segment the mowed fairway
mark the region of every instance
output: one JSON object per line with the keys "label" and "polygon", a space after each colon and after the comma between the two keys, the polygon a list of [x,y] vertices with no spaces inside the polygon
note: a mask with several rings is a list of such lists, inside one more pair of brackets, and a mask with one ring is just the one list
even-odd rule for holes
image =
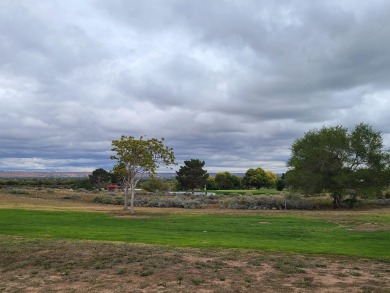
{"label": "mowed fairway", "polygon": [[187,247],[212,247],[248,249],[264,251],[346,255],[386,259],[390,259],[390,213],[370,214],[356,212],[356,216],[350,213],[340,220],[335,213],[335,218],[315,218],[312,213],[277,212],[273,213],[226,214],[214,213],[190,214],[188,210],[181,213],[153,213],[143,212],[134,217],[113,215],[107,213],[39,210],[7,209],[0,209],[0,234],[24,237],[89,240],[120,241],[134,243],[158,244]]}
{"label": "mowed fairway", "polygon": [[81,200],[63,200],[71,195],[58,190],[44,192],[38,191],[14,195],[4,191],[0,192],[0,292],[221,292],[327,292],[389,292],[390,282],[390,209],[333,211],[247,211],[212,209],[189,210],[179,209],[137,208],[133,217],[117,206],[91,204],[94,195],[79,193]]}

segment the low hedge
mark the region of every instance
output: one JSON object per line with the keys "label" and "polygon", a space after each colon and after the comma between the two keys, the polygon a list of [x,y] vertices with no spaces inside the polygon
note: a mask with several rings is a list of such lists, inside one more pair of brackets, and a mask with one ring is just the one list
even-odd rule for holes
{"label": "low hedge", "polygon": [[[239,196],[235,194],[229,195],[194,195],[190,194],[170,195],[137,194],[134,201],[135,206],[144,207],[180,208],[195,209],[205,208],[210,205],[221,208],[228,209],[244,209],[249,210],[272,209],[293,209],[306,210],[319,208],[318,206],[307,199],[296,196],[277,197],[267,196]],[[99,195],[95,197],[94,202],[98,203],[107,204],[122,205],[124,204],[124,200],[123,196]]]}

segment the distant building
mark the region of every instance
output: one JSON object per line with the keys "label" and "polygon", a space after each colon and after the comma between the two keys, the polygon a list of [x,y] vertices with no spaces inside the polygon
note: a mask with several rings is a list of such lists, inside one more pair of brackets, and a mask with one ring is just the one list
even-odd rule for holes
{"label": "distant building", "polygon": [[107,186],[107,190],[110,192],[114,192],[113,193],[117,192],[119,188],[120,188],[118,184],[112,183],[114,184],[111,184]]}

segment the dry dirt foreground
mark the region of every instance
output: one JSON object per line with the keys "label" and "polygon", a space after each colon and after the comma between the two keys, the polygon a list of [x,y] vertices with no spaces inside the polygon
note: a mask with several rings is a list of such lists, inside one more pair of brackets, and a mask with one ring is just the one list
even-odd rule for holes
{"label": "dry dirt foreground", "polygon": [[[228,249],[206,249],[176,248],[164,246],[90,241],[74,241],[27,239],[0,235],[0,292],[162,292],[322,292],[390,292],[390,260],[363,259],[352,257],[274,253]],[[107,212],[119,216],[124,216],[121,207],[116,207],[52,198],[14,196],[0,193],[0,208],[10,208],[75,210]],[[155,209],[139,208],[138,216],[146,216],[153,213],[177,213],[181,212],[200,213],[248,213],[248,211],[204,210]],[[310,217],[314,216],[335,221],[343,221],[345,212],[300,212]],[[388,213],[389,209],[379,209],[377,213]],[[281,211],[267,211],[267,215],[277,214]]]}
{"label": "dry dirt foreground", "polygon": [[39,240],[0,236],[0,292],[390,292],[390,261],[384,261],[342,257],[272,253],[226,249],[203,249],[175,248],[163,246],[83,241]]}

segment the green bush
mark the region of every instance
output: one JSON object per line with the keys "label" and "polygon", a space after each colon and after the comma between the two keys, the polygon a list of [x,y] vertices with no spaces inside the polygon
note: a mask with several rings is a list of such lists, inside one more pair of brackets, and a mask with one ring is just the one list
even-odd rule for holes
{"label": "green bush", "polygon": [[116,196],[114,197],[113,198],[113,204],[116,205],[124,205],[124,197],[120,196]]}
{"label": "green bush", "polygon": [[302,196],[296,193],[291,193],[286,195],[285,196],[285,200],[289,200],[293,201],[297,200],[301,200],[302,197],[300,197]]}
{"label": "green bush", "polygon": [[124,198],[121,196],[102,195],[97,195],[94,199],[93,202],[97,203],[106,204],[120,205],[124,205]]}
{"label": "green bush", "polygon": [[106,195],[99,195],[94,198],[93,202],[105,204],[114,204],[114,201],[112,196]]}
{"label": "green bush", "polygon": [[385,199],[390,199],[390,188],[388,188],[384,191],[383,195]]}
{"label": "green bush", "polygon": [[358,202],[359,203],[356,197],[352,197],[342,200],[341,207],[353,208],[353,207],[357,206]]}

